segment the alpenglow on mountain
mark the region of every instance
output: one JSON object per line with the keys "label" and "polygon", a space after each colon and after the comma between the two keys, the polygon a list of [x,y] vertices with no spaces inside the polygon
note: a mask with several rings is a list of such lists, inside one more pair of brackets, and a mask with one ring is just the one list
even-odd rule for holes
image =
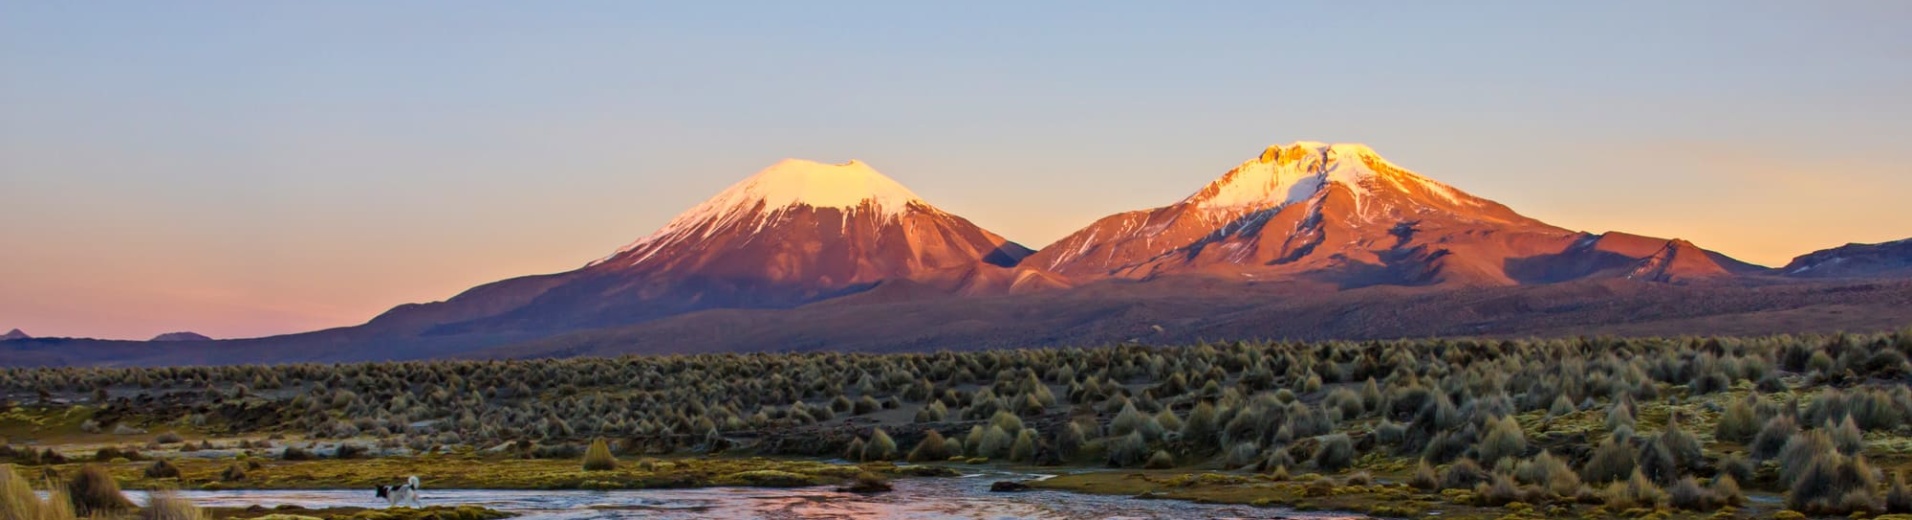
{"label": "alpenglow on mountain", "polygon": [[1802,256],[1783,271],[1746,264],[1683,240],[1563,229],[1388,161],[1368,146],[1304,141],[1267,147],[1180,198],[1165,193],[1165,206],[1113,214],[1034,252],[938,207],[859,160],[833,164],[791,159],[772,164],[577,270],[486,283],[441,302],[401,305],[359,326],[264,338],[151,343],[71,339],[20,339],[0,347],[0,362],[41,365],[318,362],[447,357],[538,357],[637,353],[817,350],[887,351],[1181,342],[1266,338],[1358,339],[1551,333],[1770,333],[1777,324],[1809,323],[1821,328],[1901,327],[1912,302],[1912,241],[1850,246]]}
{"label": "alpenglow on mountain", "polygon": [[1513,285],[1558,282],[1591,277],[1627,277],[1657,281],[1680,281],[1755,272],[1761,269],[1681,242],[1615,233],[1596,235],[1565,230],[1521,215],[1503,205],[1448,186],[1391,163],[1365,145],[1299,142],[1272,146],[1191,195],[1169,206],[1110,215],[1052,244],[1026,260],[1024,265],[1050,270],[1075,279],[1129,278],[1141,279],[1180,274],[1223,275],[1249,280],[1291,280],[1321,282],[1346,288],[1374,285]]}
{"label": "alpenglow on mountain", "polygon": [[1057,287],[1063,282],[1045,274],[1019,272],[1012,267],[1032,251],[926,202],[905,187],[858,160],[834,165],[790,158],[774,164],[675,217],[660,229],[576,271],[508,280],[475,288],[445,302],[396,308],[371,324],[429,334],[566,330],[638,322],[697,310],[719,308],[785,308],[864,291],[888,282],[906,283],[946,294],[989,294]]}

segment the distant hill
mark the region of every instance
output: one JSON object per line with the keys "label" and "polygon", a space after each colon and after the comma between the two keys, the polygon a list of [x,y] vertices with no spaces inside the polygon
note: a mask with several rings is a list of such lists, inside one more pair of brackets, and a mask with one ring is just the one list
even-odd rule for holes
{"label": "distant hill", "polygon": [[31,337],[19,329],[16,328],[11,330],[3,335],[0,335],[0,341],[17,340],[30,339]]}
{"label": "distant hill", "polygon": [[1801,278],[1912,278],[1912,238],[1898,241],[1876,244],[1853,244],[1820,251],[1798,257],[1781,269],[1787,276]]}
{"label": "distant hill", "polygon": [[172,332],[160,334],[148,341],[157,342],[173,342],[196,341],[211,341],[212,338],[193,332]]}

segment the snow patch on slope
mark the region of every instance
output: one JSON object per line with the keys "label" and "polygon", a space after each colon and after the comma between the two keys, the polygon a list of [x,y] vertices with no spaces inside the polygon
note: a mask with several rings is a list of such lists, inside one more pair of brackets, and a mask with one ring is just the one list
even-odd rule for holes
{"label": "snow patch on slope", "polygon": [[675,217],[661,229],[589,264],[597,265],[629,252],[649,249],[630,262],[635,266],[662,249],[659,245],[683,239],[704,239],[738,221],[755,220],[759,230],[771,221],[770,216],[788,208],[807,207],[819,209],[832,208],[848,213],[868,210],[876,212],[881,219],[894,219],[906,214],[912,205],[928,206],[910,190],[857,159],[841,164],[828,164],[799,159],[785,159],[735,184],[695,207]]}
{"label": "snow patch on slope", "polygon": [[1350,192],[1359,207],[1364,207],[1374,189],[1386,187],[1379,183],[1384,181],[1398,188],[1416,188],[1452,204],[1463,204],[1463,197],[1457,190],[1390,163],[1366,145],[1354,143],[1327,143],[1312,141],[1300,141],[1286,145],[1270,146],[1260,157],[1247,161],[1184,201],[1200,209],[1230,215],[1239,215],[1249,211],[1283,207],[1309,201],[1330,184],[1342,186]]}
{"label": "snow patch on slope", "polygon": [[816,208],[854,209],[868,202],[886,216],[901,215],[909,203],[921,201],[912,191],[856,159],[842,164],[826,164],[800,159],[785,159],[731,187],[698,208],[708,213],[736,207],[749,206],[760,201],[770,210],[799,205],[806,205]]}

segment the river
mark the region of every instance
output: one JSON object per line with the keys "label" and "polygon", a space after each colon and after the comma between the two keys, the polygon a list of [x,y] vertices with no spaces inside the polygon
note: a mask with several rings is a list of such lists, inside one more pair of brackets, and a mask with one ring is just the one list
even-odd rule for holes
{"label": "river", "polygon": [[[1044,491],[989,493],[989,484],[998,480],[1033,477],[1029,475],[989,474],[954,478],[914,478],[895,480],[893,492],[868,495],[837,492],[827,487],[790,489],[738,488],[676,489],[609,491],[423,490],[423,505],[477,505],[521,515],[524,520],[751,519],[914,519],[947,520],[1047,519],[1061,520],[1118,519],[1321,519],[1362,518],[1357,515],[1129,498]],[[178,494],[202,506],[234,507],[294,505],[310,508],[343,507],[380,507],[386,504],[368,490],[271,490],[183,491]],[[127,495],[143,503],[145,495],[132,491]]]}

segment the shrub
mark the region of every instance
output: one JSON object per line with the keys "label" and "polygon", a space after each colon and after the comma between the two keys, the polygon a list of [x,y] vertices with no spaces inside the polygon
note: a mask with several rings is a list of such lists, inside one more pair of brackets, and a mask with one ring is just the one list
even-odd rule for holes
{"label": "shrub", "polygon": [[1393,445],[1397,446],[1403,444],[1407,438],[1407,426],[1387,420],[1383,420],[1375,429],[1376,440],[1379,444],[1386,445]]}
{"label": "shrub", "polygon": [[1665,445],[1664,434],[1647,440],[1641,446],[1636,457],[1637,468],[1656,483],[1663,483],[1670,484],[1676,481],[1680,475],[1679,466],[1676,459]]}
{"label": "shrub", "polygon": [[1723,458],[1719,463],[1718,472],[1723,475],[1730,475],[1736,482],[1751,482],[1755,477],[1755,469],[1752,462],[1739,453],[1732,453]]}
{"label": "shrub", "polygon": [[1880,511],[1883,505],[1875,495],[1876,483],[1873,471],[1863,457],[1847,457],[1834,452],[1821,452],[1804,471],[1794,471],[1797,475],[1786,497],[1787,508],[1815,515],[1842,515],[1859,512],[1874,513]]}
{"label": "shrub", "polygon": [[1633,450],[1623,443],[1608,439],[1596,447],[1590,458],[1582,469],[1582,479],[1588,483],[1603,484],[1624,479],[1637,468]]}
{"label": "shrub", "polygon": [[221,480],[227,482],[236,482],[246,480],[248,471],[248,465],[244,463],[234,463],[221,473]]}
{"label": "shrub", "polygon": [[1117,468],[1132,467],[1141,464],[1151,455],[1146,442],[1139,431],[1111,438],[1107,442],[1106,450],[1109,465]]}
{"label": "shrub", "polygon": [[897,458],[899,450],[894,440],[880,427],[873,431],[870,440],[863,450],[863,461],[889,461]]}
{"label": "shrub", "polygon": [[1496,474],[1491,477],[1490,482],[1476,487],[1476,494],[1484,505],[1501,506],[1516,502],[1537,502],[1544,498],[1543,493],[1536,488],[1520,486],[1511,478],[1503,474]]}
{"label": "shrub", "polygon": [[1609,431],[1615,431],[1624,428],[1631,430],[1637,427],[1635,415],[1631,406],[1622,401],[1616,404],[1610,409],[1606,421],[1606,425]]}
{"label": "shrub", "polygon": [[1721,474],[1714,478],[1710,487],[1710,492],[1720,505],[1738,506],[1743,504],[1745,500],[1737,479],[1728,474]]}
{"label": "shrub", "polygon": [[1440,489],[1472,489],[1479,485],[1488,481],[1490,475],[1471,459],[1460,459],[1446,468],[1441,475],[1439,485]]}
{"label": "shrub", "polygon": [[287,461],[302,461],[313,460],[317,458],[310,452],[301,448],[293,446],[286,446],[281,453],[281,459]]}
{"label": "shrub", "polygon": [[861,438],[855,438],[846,447],[842,456],[845,460],[854,461],[862,461],[867,445],[866,441]]}
{"label": "shrub", "polygon": [[[1227,469],[1238,469],[1253,465],[1261,461],[1261,448],[1253,442],[1240,442],[1228,448],[1223,457],[1223,467]],[[1282,452],[1285,457],[1285,450],[1272,450],[1270,451]]]}
{"label": "shrub", "polygon": [[1316,468],[1326,472],[1337,472],[1351,466],[1356,456],[1350,437],[1345,434],[1333,434],[1319,438],[1319,444],[1313,458]]}
{"label": "shrub", "polygon": [[1568,463],[1554,456],[1549,452],[1544,451],[1533,458],[1517,464],[1515,474],[1519,481],[1526,484],[1538,486],[1557,496],[1567,497],[1574,495],[1581,486],[1581,480]]}
{"label": "shrub", "polygon": [[955,455],[947,448],[945,439],[940,432],[932,429],[926,431],[924,437],[907,456],[908,462],[934,462],[946,460]]}
{"label": "shrub", "polygon": [[115,480],[103,467],[92,465],[85,465],[66,484],[66,492],[75,512],[82,516],[111,515],[132,509],[135,505],[124,496]]}
{"label": "shrub", "polygon": [[160,434],[155,438],[155,442],[162,444],[177,444],[183,442],[182,436],[175,432],[170,431]]}
{"label": "shrub", "polygon": [[1009,450],[1009,461],[1027,463],[1035,461],[1037,449],[1037,437],[1033,428],[1025,428],[1018,433]]}
{"label": "shrub", "polygon": [[1781,482],[1796,482],[1804,472],[1838,454],[1828,435],[1821,430],[1808,430],[1794,435],[1788,440],[1778,456],[1780,478]]}
{"label": "shrub", "polygon": [[1012,435],[1020,432],[1024,427],[1024,423],[1020,417],[1013,413],[1004,411],[995,413],[991,419],[990,424],[1003,430],[1004,432]]}
{"label": "shrub", "polygon": [[1055,446],[1059,454],[1063,459],[1070,460],[1076,459],[1082,455],[1083,448],[1087,441],[1086,435],[1078,424],[1072,421],[1063,425],[1060,430],[1056,432],[1056,439]]}
{"label": "shrub", "polygon": [[1885,498],[1885,505],[1888,513],[1902,514],[1912,513],[1912,490],[1907,487],[1904,472],[1896,472],[1893,476]]}
{"label": "shrub", "polygon": [[1577,412],[1578,410],[1567,396],[1563,394],[1556,397],[1548,408],[1548,417],[1558,417],[1571,414]]}
{"label": "shrub", "polygon": [[872,413],[883,409],[882,404],[873,397],[869,395],[865,395],[856,400],[853,406],[852,415],[862,415]]}
{"label": "shrub", "polygon": [[1357,418],[1364,414],[1366,406],[1362,396],[1352,389],[1341,387],[1330,392],[1323,403],[1324,408],[1340,409],[1343,418]]}
{"label": "shrub", "polygon": [[1762,461],[1771,459],[1779,455],[1792,436],[1799,431],[1793,418],[1789,415],[1782,414],[1771,419],[1763,426],[1755,437],[1751,446],[1751,454],[1753,459]]}
{"label": "shrub", "polygon": [[1609,510],[1623,510],[1635,508],[1654,508],[1665,498],[1665,493],[1640,471],[1636,469],[1624,482],[1614,482],[1608,486],[1603,498]]}
{"label": "shrub", "polygon": [[1174,457],[1165,451],[1157,450],[1149,458],[1145,464],[1145,469],[1170,469],[1175,467],[1175,462]]}
{"label": "shrub", "polygon": [[1441,488],[1441,479],[1433,467],[1429,465],[1426,461],[1420,461],[1408,482],[1411,487],[1422,490],[1431,491]]}
{"label": "shrub", "polygon": [[1510,416],[1488,421],[1487,430],[1476,448],[1480,463],[1489,467],[1496,465],[1502,458],[1519,456],[1525,452],[1527,445],[1524,434],[1516,420]]}
{"label": "shrub", "polygon": [[583,471],[610,471],[617,469],[617,461],[605,439],[596,437],[585,452],[582,461]]}
{"label": "shrub", "polygon": [[187,500],[180,498],[169,490],[160,490],[152,493],[149,503],[136,518],[140,520],[205,520],[210,517],[205,511],[197,507]]}
{"label": "shrub", "polygon": [[1111,422],[1109,426],[1111,436],[1121,436],[1134,432],[1142,434],[1145,441],[1159,439],[1165,429],[1154,418],[1137,410],[1132,403],[1122,409]]}
{"label": "shrub", "polygon": [[43,500],[34,492],[27,480],[16,472],[14,466],[10,464],[0,465],[0,520],[72,520],[76,516],[72,509],[72,503],[61,488],[50,490],[47,498]]}
{"label": "shrub", "polygon": [[1184,426],[1184,422],[1171,410],[1164,408],[1160,413],[1155,416],[1155,420],[1166,435],[1173,434],[1178,436],[1180,431]]}
{"label": "shrub", "polygon": [[1673,485],[1665,490],[1669,504],[1676,508],[1695,511],[1710,510],[1718,507],[1718,502],[1709,490],[1700,486],[1698,482],[1690,475],[1681,478]]}
{"label": "shrub", "polygon": [[157,459],[143,471],[147,478],[158,479],[176,479],[180,477],[180,472],[179,468],[163,459]]}
{"label": "shrub", "polygon": [[345,443],[338,446],[335,457],[342,460],[363,458],[369,454],[369,449],[364,446],[355,444]]}
{"label": "shrub", "polygon": [[989,425],[985,431],[978,444],[973,450],[975,455],[984,457],[997,458],[1006,456],[1014,441],[1014,437],[999,426]]}
{"label": "shrub", "polygon": [[1859,455],[1865,447],[1862,433],[1851,415],[1849,415],[1836,426],[1828,428],[1828,434],[1834,445],[1841,454],[1849,456]]}
{"label": "shrub", "polygon": [[1191,411],[1183,422],[1180,434],[1181,440],[1201,450],[1211,450],[1220,445],[1219,438],[1220,425],[1218,421],[1218,412],[1213,404],[1207,401],[1202,401]]}
{"label": "shrub", "polygon": [[1747,443],[1753,440],[1760,430],[1756,411],[1751,404],[1743,400],[1735,400],[1721,416],[1715,430],[1715,437],[1720,440],[1741,443]]}
{"label": "shrub", "polygon": [[1656,439],[1672,458],[1678,471],[1690,470],[1701,464],[1704,459],[1704,452],[1698,439],[1693,435],[1685,431],[1681,426],[1682,414],[1676,412],[1670,415],[1668,424],[1663,432]]}

